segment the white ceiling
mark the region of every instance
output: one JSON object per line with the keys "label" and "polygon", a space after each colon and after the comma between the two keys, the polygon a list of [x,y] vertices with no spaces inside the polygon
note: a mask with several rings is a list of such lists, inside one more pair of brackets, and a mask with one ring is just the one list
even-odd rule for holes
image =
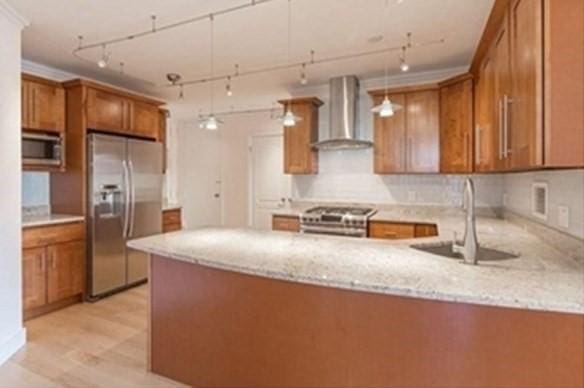
{"label": "white ceiling", "polygon": [[[23,57],[29,60],[88,77],[164,98],[171,102],[177,98],[177,91],[163,87],[166,73],[177,72],[187,79],[209,76],[209,22],[205,21],[112,46],[112,65],[124,61],[127,76],[120,76],[117,65],[101,70],[94,64],[102,53],[100,49],[82,53],[91,63],[78,60],[71,53],[78,43],[77,36],[83,34],[86,44],[138,32],[150,28],[150,15],[155,14],[162,25],[244,3],[250,0],[74,0],[9,0],[10,4],[32,23],[23,34]],[[295,62],[309,59],[309,50],[316,50],[316,57],[335,56],[404,44],[406,32],[413,32],[414,43],[444,38],[446,43],[412,49],[408,54],[412,72],[424,71],[469,65],[494,0],[389,0],[389,12],[383,21],[385,0],[292,0],[292,37],[291,60]],[[287,59],[287,0],[276,0],[235,13],[217,17],[215,22],[216,74],[231,71],[237,62],[243,70],[285,63]],[[275,98],[285,96],[289,90],[298,86],[299,70],[293,69],[234,80],[235,97],[225,97],[223,82],[215,83],[215,110],[225,110],[232,106],[238,109],[271,104]],[[383,76],[384,55],[374,56],[314,66],[307,71],[311,84],[322,83],[332,76],[354,73],[361,77]],[[185,88],[186,100],[182,103],[192,105],[204,110],[208,109],[209,84]],[[369,38],[383,34],[385,27],[389,40],[370,44]],[[397,54],[391,55],[391,72],[398,72]]]}

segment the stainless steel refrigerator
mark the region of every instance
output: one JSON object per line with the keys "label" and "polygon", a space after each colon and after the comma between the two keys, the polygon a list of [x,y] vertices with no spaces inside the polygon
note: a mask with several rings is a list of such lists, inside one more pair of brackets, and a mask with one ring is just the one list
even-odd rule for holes
{"label": "stainless steel refrigerator", "polygon": [[148,261],[147,254],[126,247],[127,240],[162,233],[162,144],[154,142],[138,140],[122,137],[97,134],[89,134],[88,139],[88,199],[89,211],[88,234],[88,299],[92,300],[146,281]]}

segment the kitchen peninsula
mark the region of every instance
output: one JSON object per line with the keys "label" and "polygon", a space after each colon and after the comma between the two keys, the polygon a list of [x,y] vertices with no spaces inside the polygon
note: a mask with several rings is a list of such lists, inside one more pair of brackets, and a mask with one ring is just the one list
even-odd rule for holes
{"label": "kitchen peninsula", "polygon": [[[131,247],[150,253],[150,365],[153,372],[196,386],[401,386],[430,386],[437,381],[448,386],[534,386],[582,385],[584,358],[580,344],[584,339],[584,286],[581,262],[575,261],[521,227],[501,219],[481,217],[476,221],[482,245],[514,253],[518,258],[480,263],[477,267],[413,249],[413,240],[388,241],[223,228],[206,228],[157,236],[129,242]],[[459,215],[443,215],[431,220],[437,224],[440,236],[415,240],[415,244],[445,242],[462,227]],[[386,211],[376,217],[399,217]]]}

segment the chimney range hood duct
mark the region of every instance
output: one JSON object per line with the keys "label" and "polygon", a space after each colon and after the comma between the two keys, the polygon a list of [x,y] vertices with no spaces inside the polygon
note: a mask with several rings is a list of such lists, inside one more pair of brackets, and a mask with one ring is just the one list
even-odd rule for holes
{"label": "chimney range hood duct", "polygon": [[329,131],[326,137],[313,144],[313,147],[323,150],[349,149],[368,148],[374,144],[370,141],[359,139],[357,132],[357,123],[359,107],[359,82],[356,76],[346,76],[330,79],[330,93],[329,106],[330,112]]}

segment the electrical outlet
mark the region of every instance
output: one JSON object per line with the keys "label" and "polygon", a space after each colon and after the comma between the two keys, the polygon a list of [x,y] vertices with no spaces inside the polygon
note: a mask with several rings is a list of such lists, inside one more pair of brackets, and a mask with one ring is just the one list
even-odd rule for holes
{"label": "electrical outlet", "polygon": [[416,191],[408,191],[408,202],[416,202],[416,199],[417,195]]}
{"label": "electrical outlet", "polygon": [[559,207],[558,205],[558,226],[567,229],[569,228],[570,221],[569,218],[570,217],[569,212],[569,207],[560,205]]}

